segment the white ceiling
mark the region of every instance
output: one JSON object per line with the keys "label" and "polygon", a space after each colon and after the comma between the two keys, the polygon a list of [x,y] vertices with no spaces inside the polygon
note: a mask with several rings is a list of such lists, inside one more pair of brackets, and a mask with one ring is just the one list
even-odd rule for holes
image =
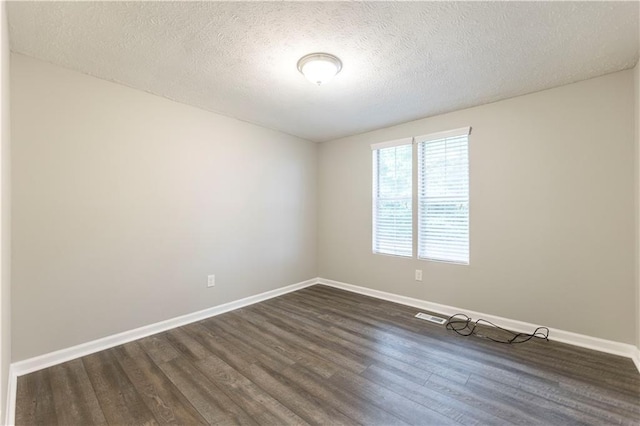
{"label": "white ceiling", "polygon": [[[315,141],[323,141],[549,88],[632,67],[639,60],[639,2],[260,2],[8,2],[11,50],[82,72],[206,109]],[[304,79],[295,66],[302,55],[318,51],[333,53],[343,60],[343,71],[327,85],[318,88]]]}

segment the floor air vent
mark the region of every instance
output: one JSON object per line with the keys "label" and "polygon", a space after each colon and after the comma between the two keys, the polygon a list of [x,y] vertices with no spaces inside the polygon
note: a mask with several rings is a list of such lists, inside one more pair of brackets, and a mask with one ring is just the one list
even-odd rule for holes
{"label": "floor air vent", "polygon": [[430,315],[428,314],[423,313],[419,313],[414,316],[417,318],[425,320],[441,325],[445,324],[447,321],[447,319]]}

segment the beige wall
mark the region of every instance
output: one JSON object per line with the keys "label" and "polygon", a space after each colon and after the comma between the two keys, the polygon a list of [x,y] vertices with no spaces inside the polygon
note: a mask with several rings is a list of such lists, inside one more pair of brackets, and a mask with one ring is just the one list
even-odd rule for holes
{"label": "beige wall", "polygon": [[9,76],[10,70],[10,58],[7,19],[5,7],[6,3],[2,1],[0,5],[0,103],[0,135],[1,139],[0,148],[0,295],[0,327],[1,331],[0,352],[0,421],[4,421],[6,410],[6,391],[8,383],[8,372],[11,359],[11,278],[10,270],[11,262],[11,236],[10,159],[10,104],[9,100],[10,82]]}
{"label": "beige wall", "polygon": [[[316,210],[317,145],[306,141],[14,54],[12,58],[13,186],[13,362],[316,277]],[[216,274],[216,287],[206,288],[207,274]]]}
{"label": "beige wall", "polygon": [[[566,86],[321,144],[319,152],[319,276],[361,286],[627,343],[635,343],[635,298],[634,213],[634,160],[633,73],[629,70]],[[470,141],[470,266],[463,266],[371,254],[371,143],[463,127],[473,126]],[[424,282],[414,282],[414,269],[423,269]]]}
{"label": "beige wall", "polygon": [[[624,325],[635,322],[640,282],[634,279],[634,236],[627,231],[634,226],[634,98],[632,70],[567,86],[321,144],[319,148],[308,142],[17,55],[12,56],[14,282],[13,311],[13,362],[318,276],[622,342],[636,342],[633,329]],[[471,125],[471,265],[466,267],[371,254],[371,143],[454,128]],[[217,287],[206,289],[206,274],[216,273]],[[424,270],[424,282],[413,281],[415,268]],[[3,330],[3,351],[9,347]]]}

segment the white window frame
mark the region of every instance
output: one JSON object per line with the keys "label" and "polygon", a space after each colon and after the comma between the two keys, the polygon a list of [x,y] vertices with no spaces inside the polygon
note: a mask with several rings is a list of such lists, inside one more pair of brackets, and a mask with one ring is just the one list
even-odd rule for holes
{"label": "white window frame", "polygon": [[[414,204],[414,159],[413,138],[405,138],[371,145],[372,155],[372,175],[373,179],[372,192],[372,252],[375,254],[380,254],[409,258],[413,257],[414,249],[414,225],[415,221],[413,208]],[[379,151],[397,147],[408,146],[411,151],[411,181],[409,191],[411,195],[409,198],[410,208],[410,232],[409,253],[406,252],[406,247],[398,246],[385,249],[381,248],[380,235],[379,227],[384,224],[379,223],[378,219],[379,215],[379,202],[382,200],[391,200],[393,199],[380,197],[379,190],[379,183],[380,179],[378,167]]]}
{"label": "white window frame", "polygon": [[[417,137],[412,137],[372,144],[371,149],[373,153],[372,212],[372,249],[374,254],[379,254],[397,256],[405,258],[416,258],[420,260],[432,261],[466,265],[470,264],[470,231],[469,184],[470,177],[469,162],[469,137],[471,133],[471,126],[462,128],[429,134]],[[420,162],[420,144],[454,138],[458,138],[466,136],[466,195],[461,202],[466,208],[466,253],[458,253],[453,257],[438,255],[432,256],[425,254],[423,249],[426,243],[424,239],[428,237],[423,221],[425,212],[422,211],[420,204],[422,200],[421,193],[423,182],[422,178],[423,166]],[[412,208],[411,232],[412,236],[411,240],[412,254],[401,254],[377,251],[377,206],[378,196],[377,191],[378,173],[376,161],[376,150],[405,145],[412,144],[411,165],[411,191],[412,195],[411,200]],[[460,195],[459,191],[456,195]]]}
{"label": "white window frame", "polygon": [[[470,127],[463,128],[416,137],[417,153],[416,158],[418,179],[416,195],[417,217],[417,259],[469,265],[470,257],[469,221],[469,143]],[[440,158],[440,165],[427,167],[424,149],[436,149],[429,159]],[[438,213],[439,210],[453,207],[458,211],[452,214]],[[429,174],[432,178],[439,177],[430,185],[427,180]]]}

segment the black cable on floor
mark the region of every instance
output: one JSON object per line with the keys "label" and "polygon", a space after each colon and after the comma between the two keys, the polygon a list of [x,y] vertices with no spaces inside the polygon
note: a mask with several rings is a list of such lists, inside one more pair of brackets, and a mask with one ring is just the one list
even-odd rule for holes
{"label": "black cable on floor", "polygon": [[[475,322],[465,314],[460,313],[450,316],[446,324],[446,329],[451,330],[462,336],[468,336],[475,335],[492,341],[497,343],[510,344],[523,343],[535,338],[539,338],[548,341],[549,329],[546,327],[537,327],[533,333],[518,333],[498,326],[489,321],[483,319],[479,319]],[[496,339],[486,335],[480,334],[477,330],[478,325],[487,325],[512,335],[512,338],[504,340]]]}

